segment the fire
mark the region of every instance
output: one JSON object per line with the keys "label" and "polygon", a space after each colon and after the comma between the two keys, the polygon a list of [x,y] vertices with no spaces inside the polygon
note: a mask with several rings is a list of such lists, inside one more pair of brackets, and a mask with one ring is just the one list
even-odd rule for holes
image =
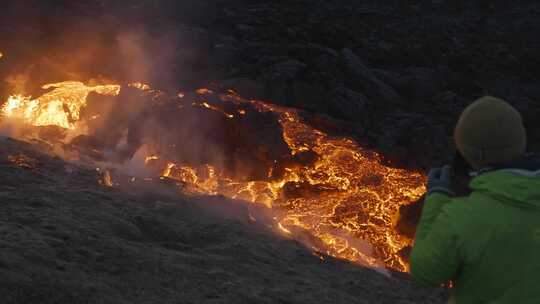
{"label": "fire", "polygon": [[51,89],[53,90],[33,100],[30,96],[16,95],[9,96],[7,102],[0,108],[0,112],[3,116],[18,119],[28,124],[35,126],[56,126],[68,129],[75,129],[75,124],[80,118],[80,111],[86,104],[86,98],[90,92],[94,92],[104,95],[118,95],[120,90],[120,85],[109,85],[87,86],[80,82],[72,81],[55,83],[44,85],[43,90]]}

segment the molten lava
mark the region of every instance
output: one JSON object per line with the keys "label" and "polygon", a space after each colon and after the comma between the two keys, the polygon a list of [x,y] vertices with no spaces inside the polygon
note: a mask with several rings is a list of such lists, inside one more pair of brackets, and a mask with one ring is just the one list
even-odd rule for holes
{"label": "molten lava", "polygon": [[10,163],[21,168],[28,169],[35,169],[39,166],[39,161],[33,158],[23,154],[18,154],[14,155],[9,155],[7,159],[9,163]]}
{"label": "molten lava", "polygon": [[[314,241],[309,244],[315,251],[376,267],[387,266],[400,271],[407,271],[407,265],[399,254],[400,250],[411,244],[411,240],[400,235],[394,230],[393,222],[401,205],[410,203],[420,198],[425,191],[425,178],[422,174],[388,167],[382,164],[380,156],[359,147],[353,140],[345,138],[334,138],[302,122],[296,111],[256,101],[249,101],[260,111],[269,111],[279,113],[284,138],[294,155],[308,151],[315,153],[319,157],[313,164],[288,168],[283,179],[272,181],[239,181],[216,173],[213,167],[208,165],[201,168],[193,168],[172,163],[168,164],[161,175],[184,182],[190,191],[207,194],[219,194],[232,198],[263,204],[279,212],[277,227],[287,234],[303,231],[307,231],[321,242]],[[244,102],[239,97],[231,94],[222,96],[223,102]],[[212,93],[208,91],[200,91],[208,94]]]}
{"label": "molten lava", "polygon": [[[241,119],[250,113],[240,107],[232,113],[225,105],[232,103],[236,105],[245,105],[262,113],[275,113],[283,130],[283,139],[290,149],[291,157],[307,153],[314,155],[313,161],[301,164],[287,165],[279,178],[275,178],[273,172],[268,172],[268,180],[256,180],[231,176],[213,164],[196,166],[169,160],[158,151],[149,150],[143,162],[147,166],[162,166],[157,169],[163,177],[179,181],[184,191],[190,193],[220,195],[264,205],[274,212],[277,228],[285,234],[297,238],[316,252],[376,267],[388,267],[401,271],[407,271],[407,265],[399,251],[411,244],[411,240],[397,233],[394,228],[393,223],[400,206],[418,200],[425,191],[425,176],[419,173],[389,167],[383,164],[380,155],[362,148],[350,138],[333,137],[307,124],[296,110],[276,106],[262,102],[244,100],[230,90],[227,94],[217,95],[210,89],[198,89],[198,99],[191,106],[223,114],[228,120]],[[16,118],[34,126],[52,125],[72,130],[80,119],[80,111],[86,104],[86,98],[91,91],[104,95],[119,95],[120,85],[87,86],[79,82],[68,81],[47,85],[42,88],[53,90],[36,99],[12,94],[1,109],[2,116]],[[107,186],[114,186],[109,171],[105,171],[100,182]],[[146,92],[151,91],[148,85],[139,83],[129,85]],[[218,96],[221,104],[209,103],[206,96]],[[184,99],[185,93],[177,93],[179,98]]]}
{"label": "molten lava", "polygon": [[80,118],[80,111],[86,104],[86,98],[90,92],[95,92],[104,95],[118,95],[120,90],[120,85],[109,85],[87,86],[80,82],[72,81],[43,85],[43,89],[53,89],[53,90],[33,100],[30,96],[16,95],[10,96],[7,101],[0,110],[0,113],[4,116],[21,120],[26,123],[35,126],[48,126],[52,125],[68,129],[75,129],[75,124]]}

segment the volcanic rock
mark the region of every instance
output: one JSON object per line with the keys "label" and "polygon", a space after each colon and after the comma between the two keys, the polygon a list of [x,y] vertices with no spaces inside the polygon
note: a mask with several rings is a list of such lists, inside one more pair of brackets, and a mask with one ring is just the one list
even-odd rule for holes
{"label": "volcanic rock", "polygon": [[380,107],[384,108],[391,107],[399,107],[402,103],[401,97],[388,85],[379,80],[371,70],[349,49],[343,49],[341,52],[341,59],[345,70],[345,74],[350,78],[347,81],[348,85],[352,88],[367,95],[368,98],[374,102]]}
{"label": "volcanic rock", "polygon": [[379,127],[383,130],[381,135],[377,136],[377,146],[386,158],[394,163],[414,167],[428,167],[430,162],[443,163],[451,163],[455,150],[447,131],[442,123],[437,123],[425,116],[419,114],[415,115],[403,113],[394,113],[387,116],[384,120],[379,123]]}
{"label": "volcanic rock", "polygon": [[373,113],[373,107],[370,103],[367,97],[362,94],[349,89],[345,87],[338,87],[331,91],[328,102],[328,111],[331,115],[360,123],[362,125],[367,125],[368,122]]}
{"label": "volcanic rock", "polygon": [[264,72],[262,81],[264,82],[266,95],[279,103],[286,105],[292,105],[295,97],[293,85],[295,79],[298,79],[303,70],[307,66],[303,63],[296,60],[287,60],[285,61],[277,62]]}
{"label": "volcanic rock", "polygon": [[407,70],[405,75],[401,77],[398,81],[399,90],[401,94],[414,102],[419,102],[432,99],[434,95],[438,94],[443,89],[444,83],[443,77],[436,71],[428,68],[418,67],[412,67]]}
{"label": "volcanic rock", "polygon": [[234,78],[225,79],[219,83],[226,89],[231,89],[238,93],[238,94],[247,98],[262,100],[267,96],[264,95],[265,91],[264,85],[252,79],[245,77],[240,77]]}
{"label": "volcanic rock", "polygon": [[73,139],[68,146],[71,150],[75,150],[82,154],[102,160],[105,152],[110,151],[109,160],[124,162],[132,158],[137,151],[147,145],[172,161],[182,162],[196,167],[211,164],[219,171],[225,170],[231,176],[241,176],[256,180],[265,180],[277,163],[290,157],[291,152],[283,137],[283,130],[277,113],[258,111],[249,101],[239,104],[222,100],[218,95],[186,93],[182,99],[169,98],[164,92],[146,94],[138,90],[127,88],[117,96],[104,96],[93,94],[89,96],[88,106],[84,114],[85,118],[91,117],[95,112],[104,114],[88,121],[88,134],[79,136]]}

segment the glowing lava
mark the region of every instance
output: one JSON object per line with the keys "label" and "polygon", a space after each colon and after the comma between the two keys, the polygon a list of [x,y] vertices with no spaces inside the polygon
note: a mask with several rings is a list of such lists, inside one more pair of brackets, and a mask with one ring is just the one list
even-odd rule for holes
{"label": "glowing lava", "polygon": [[[272,105],[264,102],[244,100],[233,92],[217,96],[223,104],[209,103],[205,97],[215,94],[211,89],[196,90],[201,100],[190,105],[213,111],[218,111],[230,119],[239,119],[248,114],[242,107],[234,115],[225,111],[222,105],[229,103],[248,106],[260,112],[271,112],[276,114],[283,129],[283,138],[293,155],[308,153],[315,155],[314,161],[308,164],[289,165],[278,180],[272,179],[270,171],[268,180],[249,180],[227,176],[210,163],[194,168],[181,163],[171,162],[157,151],[152,151],[143,161],[148,166],[158,166],[162,176],[179,181],[185,192],[214,195],[220,194],[230,198],[243,200],[264,205],[275,213],[276,227],[286,235],[297,238],[316,252],[376,267],[388,267],[401,271],[407,271],[407,265],[400,253],[402,249],[411,244],[411,240],[397,233],[392,225],[400,206],[416,201],[425,191],[425,176],[419,173],[389,167],[382,164],[381,156],[362,148],[350,138],[334,137],[314,128],[303,121],[297,111]],[[120,85],[87,86],[80,82],[68,81],[46,85],[42,88],[53,90],[35,99],[19,95],[11,95],[0,111],[3,116],[17,118],[30,125],[39,126],[53,125],[72,130],[80,118],[80,111],[86,104],[86,98],[91,91],[106,95],[119,95]],[[105,171],[100,182],[106,186],[114,186],[109,172]],[[146,92],[151,90],[147,84],[135,83],[130,85]],[[185,97],[184,93],[179,93],[177,97]]]}
{"label": "glowing lava", "polygon": [[51,89],[53,90],[33,100],[30,96],[16,95],[9,96],[7,101],[0,110],[0,112],[3,116],[21,120],[25,123],[35,126],[56,126],[68,129],[75,129],[75,124],[80,118],[80,111],[86,104],[86,98],[90,92],[95,92],[104,95],[118,95],[120,90],[120,85],[109,85],[87,86],[80,82],[72,81],[43,85],[43,90]]}
{"label": "glowing lava", "polygon": [[[209,194],[219,194],[235,199],[240,199],[265,205],[277,211],[281,215],[277,219],[277,227],[286,234],[291,235],[308,231],[314,238],[310,241],[303,240],[315,251],[375,267],[387,266],[396,270],[407,271],[407,265],[400,254],[400,250],[411,244],[411,240],[398,234],[392,226],[400,206],[413,202],[421,197],[425,191],[425,178],[422,174],[388,167],[382,164],[381,157],[375,153],[367,151],[358,146],[353,140],[345,138],[334,138],[304,123],[295,110],[283,108],[258,101],[245,101],[233,94],[221,95],[222,102],[249,103],[260,111],[270,111],[279,114],[280,122],[283,127],[283,137],[294,155],[307,151],[315,153],[319,159],[310,165],[286,168],[286,174],[282,179],[274,181],[241,181],[222,175],[209,165],[199,168],[186,167],[181,164],[168,163],[163,172],[163,176],[181,181],[189,192]],[[210,90],[200,89],[201,94],[213,94]]]}
{"label": "glowing lava", "polygon": [[39,161],[26,155],[22,154],[19,154],[15,155],[9,155],[7,159],[9,163],[10,163],[21,168],[28,169],[35,169],[39,166]]}

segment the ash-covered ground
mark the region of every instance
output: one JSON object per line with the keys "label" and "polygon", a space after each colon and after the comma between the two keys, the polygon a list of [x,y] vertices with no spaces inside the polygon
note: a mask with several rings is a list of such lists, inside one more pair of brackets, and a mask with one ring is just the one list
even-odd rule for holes
{"label": "ash-covered ground", "polygon": [[3,138],[0,142],[0,293],[3,303],[209,303],[444,303],[443,291],[419,288],[406,279],[390,278],[375,271],[342,261],[316,255],[297,242],[279,236],[267,226],[264,210],[220,197],[185,197],[179,194],[176,186],[160,181],[148,182],[123,190],[104,187],[97,182],[102,176],[92,168],[69,164],[60,159],[39,152],[40,146]]}
{"label": "ash-covered ground", "polygon": [[[455,121],[463,107],[485,93],[508,99],[522,112],[529,132],[531,152],[540,148],[539,59],[540,7],[536,1],[476,1],[389,1],[318,0],[264,1],[257,0],[159,1],[60,1],[16,0],[3,2],[0,14],[0,101],[24,83],[27,93],[35,93],[41,85],[55,81],[101,79],[116,81],[142,81],[162,90],[191,90],[212,82],[237,90],[240,94],[309,111],[313,123],[326,131],[351,136],[367,147],[381,152],[396,166],[422,169],[452,161],[454,153],[451,137]],[[246,207],[220,197],[197,199],[182,197],[165,185],[153,186],[150,192],[131,193],[97,185],[98,173],[36,152],[34,147],[10,140],[0,142],[0,295],[5,303],[335,303],[444,303],[440,290],[422,290],[403,279],[390,279],[372,270],[327,258],[323,261],[294,241],[278,237],[259,222],[253,222]],[[16,167],[6,157],[19,152],[39,160],[38,169]]]}

